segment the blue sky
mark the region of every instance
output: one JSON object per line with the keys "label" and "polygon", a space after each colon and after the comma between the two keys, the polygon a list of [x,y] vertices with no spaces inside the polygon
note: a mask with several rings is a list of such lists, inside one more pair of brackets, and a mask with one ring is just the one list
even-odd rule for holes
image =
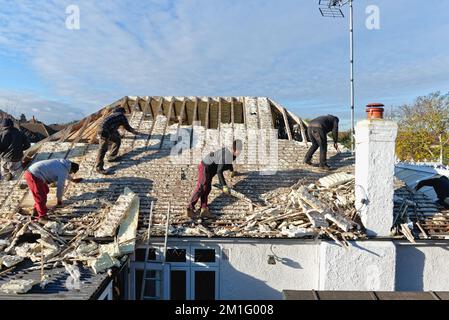
{"label": "blue sky", "polygon": [[[61,122],[81,118],[126,95],[205,96],[269,96],[300,116],[311,117],[327,113],[337,114],[345,127],[349,119],[348,19],[322,18],[318,10],[317,0],[212,0],[82,1],[70,0],[14,1],[0,0],[0,108],[18,113],[23,112],[49,122]],[[447,2],[439,0],[355,0],[355,36],[356,118],[362,118],[366,102],[382,102],[389,106],[411,102],[416,97],[436,90],[449,91],[449,26]],[[66,7],[73,4],[80,8],[80,30],[70,30],[65,27]],[[380,10],[380,30],[368,30],[364,24],[368,16],[365,11],[367,5],[377,5]]]}

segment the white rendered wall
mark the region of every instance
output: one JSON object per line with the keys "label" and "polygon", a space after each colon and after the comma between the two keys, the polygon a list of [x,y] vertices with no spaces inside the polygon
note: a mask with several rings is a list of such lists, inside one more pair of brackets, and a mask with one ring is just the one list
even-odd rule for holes
{"label": "white rendered wall", "polygon": [[[220,268],[220,283],[221,299],[282,299],[282,290],[310,290],[318,288],[318,278],[319,262],[318,255],[319,245],[309,242],[290,240],[283,242],[273,241],[272,251],[270,250],[271,244],[265,242],[254,244],[245,244],[237,243],[219,245],[229,253],[229,261],[221,261]],[[279,259],[275,265],[268,265],[268,256],[274,252]]]}
{"label": "white rendered wall", "polygon": [[[356,208],[362,208],[361,213],[362,222],[367,230],[367,236],[380,236],[384,237],[389,236],[393,221],[393,212],[394,176],[395,154],[395,142],[397,134],[397,123],[380,119],[374,119],[372,120],[364,120],[357,123],[356,130],[356,166],[355,170],[356,176]],[[368,204],[362,207],[362,199],[368,199]]]}
{"label": "white rendered wall", "polygon": [[363,291],[394,291],[395,285],[395,274],[396,248],[392,242],[386,241],[362,241],[358,242],[351,242],[347,250],[342,248],[333,242],[322,242],[320,246],[320,263],[319,290]]}
{"label": "white rendered wall", "polygon": [[[253,240],[231,239],[202,240],[198,239],[185,239],[179,241],[169,240],[169,247],[176,246],[182,247],[188,244],[197,247],[202,245],[218,247],[228,258],[221,256],[218,267],[219,271],[219,291],[221,300],[250,299],[282,299],[282,290],[379,291],[449,291],[449,244],[436,244],[432,241],[421,242],[415,245],[399,241],[360,241],[350,242],[349,250],[345,250],[331,241],[309,241],[288,239],[284,240],[257,239]],[[275,265],[268,264],[268,257],[274,253],[278,258]],[[162,246],[163,242],[157,242],[154,246]]]}
{"label": "white rendered wall", "polygon": [[424,243],[420,242],[416,245],[411,245],[407,243],[400,244],[399,242],[396,243],[397,251],[396,291],[449,291],[449,241],[439,243],[430,241]]}

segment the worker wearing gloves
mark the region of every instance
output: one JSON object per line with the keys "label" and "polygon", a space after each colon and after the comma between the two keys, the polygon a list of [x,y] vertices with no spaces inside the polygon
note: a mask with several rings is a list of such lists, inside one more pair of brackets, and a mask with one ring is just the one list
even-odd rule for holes
{"label": "worker wearing gloves", "polygon": [[74,179],[69,175],[78,173],[79,168],[79,164],[63,159],[54,159],[37,162],[29,167],[29,168],[25,173],[25,178],[28,186],[33,196],[35,203],[34,210],[34,214],[38,216],[37,219],[40,222],[44,222],[48,219],[47,215],[48,211],[47,204],[47,196],[49,192],[49,188],[48,184],[57,183],[57,201],[58,206],[63,206],[63,196],[65,185],[67,179],[76,183],[82,182],[82,179]]}
{"label": "worker wearing gloves", "polygon": [[311,159],[319,147],[320,151],[320,161],[319,165],[321,169],[326,171],[331,169],[327,163],[327,134],[331,132],[333,137],[334,144],[334,148],[339,152],[338,143],[338,130],[339,120],[336,116],[328,115],[326,116],[322,116],[315,119],[310,122],[308,128],[308,132],[309,138],[312,144],[305,157],[304,162],[305,164],[312,165]]}
{"label": "worker wearing gloves", "polygon": [[22,160],[25,150],[31,146],[27,136],[20,130],[14,127],[14,122],[10,119],[4,119],[2,125],[0,136],[0,178],[2,178],[6,181],[12,180],[17,172],[22,166]]}
{"label": "worker wearing gloves", "polygon": [[121,125],[128,131],[136,135],[139,134],[136,130],[131,127],[125,115],[125,108],[117,108],[110,115],[106,117],[100,125],[98,132],[100,144],[96,164],[96,171],[101,174],[106,175],[110,173],[104,169],[104,159],[109,148],[109,144],[112,143],[112,147],[111,152],[108,158],[108,162],[117,162],[120,158],[118,155],[121,144],[121,138],[120,134],[118,130]]}
{"label": "worker wearing gloves", "polygon": [[235,176],[235,172],[232,164],[240,154],[242,149],[242,140],[235,140],[233,143],[233,149],[231,153],[226,147],[211,153],[205,157],[198,167],[198,178],[196,187],[187,209],[187,217],[193,217],[195,213],[195,207],[198,201],[201,200],[201,208],[200,215],[203,217],[209,215],[208,198],[212,188],[212,181],[215,175],[218,175],[219,180],[222,187],[223,193],[230,195],[231,191],[227,184],[223,173],[226,171],[231,171],[231,178]]}
{"label": "worker wearing gloves", "polygon": [[443,206],[447,209],[449,209],[449,179],[445,176],[441,176],[437,177],[420,181],[415,188],[415,192],[426,186],[432,187],[437,195],[438,199],[438,203]]}

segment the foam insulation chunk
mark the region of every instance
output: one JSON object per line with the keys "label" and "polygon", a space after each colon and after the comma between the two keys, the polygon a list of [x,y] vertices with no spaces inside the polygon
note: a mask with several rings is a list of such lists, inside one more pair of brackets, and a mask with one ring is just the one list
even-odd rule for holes
{"label": "foam insulation chunk", "polygon": [[7,268],[10,268],[18,264],[23,261],[24,258],[19,256],[14,256],[8,255],[2,257],[2,261],[3,265]]}
{"label": "foam insulation chunk", "polygon": [[336,173],[322,178],[320,179],[319,180],[320,185],[326,188],[333,188],[346,183],[355,179],[355,176],[353,175],[342,172],[338,173]]}
{"label": "foam insulation chunk", "polygon": [[28,292],[32,288],[36,281],[32,280],[12,280],[6,283],[5,283],[1,286],[0,287],[0,291],[7,294],[24,294]]}

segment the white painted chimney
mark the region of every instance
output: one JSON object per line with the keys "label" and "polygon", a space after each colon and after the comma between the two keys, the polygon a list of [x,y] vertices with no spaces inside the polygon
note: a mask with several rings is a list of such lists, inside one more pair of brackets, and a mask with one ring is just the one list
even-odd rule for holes
{"label": "white painted chimney", "polygon": [[367,231],[367,236],[377,236],[382,237],[390,235],[390,231],[393,223],[393,211],[395,148],[395,144],[398,128],[395,122],[383,119],[383,104],[371,104],[367,106],[368,119],[358,122],[356,128],[356,199],[356,208],[361,208],[361,215],[362,221]]}

